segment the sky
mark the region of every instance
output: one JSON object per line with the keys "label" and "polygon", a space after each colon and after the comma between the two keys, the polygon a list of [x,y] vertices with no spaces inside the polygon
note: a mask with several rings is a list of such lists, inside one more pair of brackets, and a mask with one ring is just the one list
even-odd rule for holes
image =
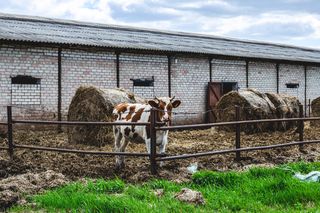
{"label": "sky", "polygon": [[320,49],[320,0],[0,0],[0,12],[5,13],[19,14],[41,16],[53,18],[68,19],[90,22],[131,26],[164,30],[190,32],[242,39],[263,41],[315,48]]}

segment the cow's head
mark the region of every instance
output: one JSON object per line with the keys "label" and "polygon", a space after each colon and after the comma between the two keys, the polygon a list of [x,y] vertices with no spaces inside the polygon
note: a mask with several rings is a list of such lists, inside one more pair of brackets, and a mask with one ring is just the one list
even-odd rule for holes
{"label": "cow's head", "polygon": [[149,100],[148,103],[153,107],[159,110],[158,113],[158,119],[159,121],[167,123],[171,121],[172,119],[172,110],[173,108],[177,108],[181,103],[181,101],[179,100],[174,100],[174,97],[170,98],[171,97],[165,97],[157,98],[156,96],[153,100]]}

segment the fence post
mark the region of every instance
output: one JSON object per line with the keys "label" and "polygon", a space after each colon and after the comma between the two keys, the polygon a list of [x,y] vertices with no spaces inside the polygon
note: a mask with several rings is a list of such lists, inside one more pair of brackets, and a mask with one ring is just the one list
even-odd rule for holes
{"label": "fence post", "polygon": [[12,108],[11,106],[7,106],[7,129],[8,145],[8,152],[11,159],[13,158],[14,149],[13,138],[12,120]]}
{"label": "fence post", "polygon": [[156,131],[155,126],[156,128],[157,115],[156,111],[153,107],[151,110],[150,117],[151,117],[150,122],[150,160],[151,170],[151,174],[157,174],[157,170],[156,155]]}
{"label": "fence post", "polygon": [[[235,143],[236,149],[239,149],[241,147],[240,142],[241,139],[240,132],[241,129],[240,124],[236,124],[236,136]],[[236,117],[236,121],[240,121],[240,108],[237,104],[235,107]],[[241,156],[240,155],[240,151],[236,151],[236,161],[240,161]]]}
{"label": "fence post", "polygon": [[[298,127],[299,137],[299,141],[303,141],[304,139],[304,121],[302,120],[300,121],[299,122]],[[299,118],[303,118],[303,105],[301,104],[299,104]],[[303,146],[301,143],[300,148],[304,147]]]}

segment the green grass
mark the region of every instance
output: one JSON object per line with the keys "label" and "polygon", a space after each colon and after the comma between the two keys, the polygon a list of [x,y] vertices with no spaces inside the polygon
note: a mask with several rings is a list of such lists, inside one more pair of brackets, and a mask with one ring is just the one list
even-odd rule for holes
{"label": "green grass", "polygon": [[[320,163],[305,163],[301,162],[280,166],[276,168],[253,168],[248,171],[239,173],[235,172],[227,172],[223,173],[208,171],[202,171],[195,173],[189,183],[178,184],[165,180],[154,180],[140,185],[126,184],[121,179],[109,180],[98,180],[94,182],[89,180],[86,185],[77,182],[31,197],[29,202],[35,202],[37,207],[35,209],[25,206],[17,206],[10,209],[12,211],[23,212],[33,210],[44,210],[50,212],[64,211],[71,212],[180,212],[231,212],[235,211],[246,212],[320,212],[320,183],[312,183],[302,182],[292,177],[293,171],[297,172],[306,173],[315,170],[320,170]],[[175,199],[174,195],[181,190],[184,186],[202,192],[207,204],[201,206],[197,206],[181,202]],[[164,189],[164,195],[158,198],[153,192],[157,189]]]}

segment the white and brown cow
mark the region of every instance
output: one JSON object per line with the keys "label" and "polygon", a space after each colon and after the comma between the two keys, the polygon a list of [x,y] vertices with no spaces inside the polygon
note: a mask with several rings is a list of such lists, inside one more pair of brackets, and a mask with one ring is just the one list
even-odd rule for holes
{"label": "white and brown cow", "polygon": [[[150,122],[150,116],[152,107],[157,108],[157,121],[165,123],[165,125],[168,125],[172,119],[172,109],[178,107],[182,101],[176,100],[173,101],[174,97],[173,98],[165,97],[160,98],[156,98],[148,101],[148,104],[136,104],[124,103],[117,105],[113,111],[115,118],[115,122]],[[115,139],[115,152],[125,152],[126,147],[129,141],[134,141],[143,140],[146,144],[147,151],[150,153],[150,135],[148,126],[119,125],[115,125],[113,128]],[[168,141],[168,131],[157,131],[156,143],[159,147],[161,153],[165,153],[165,149]],[[121,169],[124,165],[124,156],[116,156],[116,168]]]}

